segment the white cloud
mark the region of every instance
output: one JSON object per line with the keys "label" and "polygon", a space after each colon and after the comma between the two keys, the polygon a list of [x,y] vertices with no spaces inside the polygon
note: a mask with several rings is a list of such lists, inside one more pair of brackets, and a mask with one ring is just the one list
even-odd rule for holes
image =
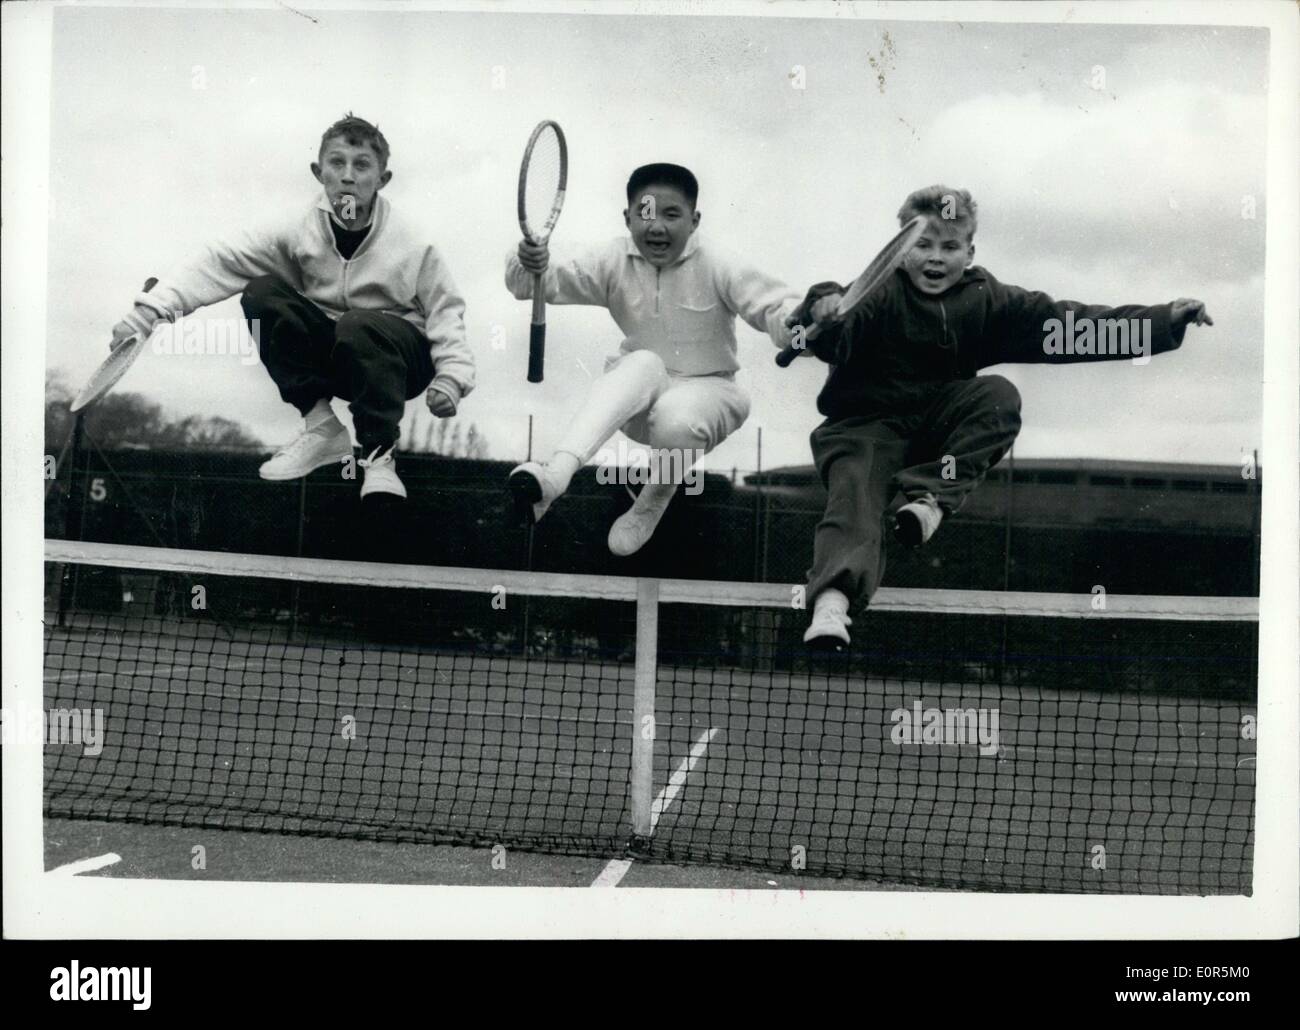
{"label": "white cloud", "polygon": [[[1075,102],[1049,99],[1040,93],[977,96],[944,111],[927,126],[917,164],[944,176],[949,185],[970,187],[985,210],[983,224],[1014,243],[1023,257],[1066,253],[1076,267],[1103,263],[1125,282],[1134,268],[1158,262],[1177,267],[1184,276],[1235,280],[1257,275],[1263,268],[1265,97],[1225,93],[1212,84],[1156,83],[1118,95],[1079,90]],[[1244,196],[1257,197],[1258,218],[1242,218]]]}

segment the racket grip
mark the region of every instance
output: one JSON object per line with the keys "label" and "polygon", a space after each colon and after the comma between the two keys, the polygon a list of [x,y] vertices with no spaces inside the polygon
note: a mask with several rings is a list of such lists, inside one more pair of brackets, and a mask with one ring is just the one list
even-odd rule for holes
{"label": "racket grip", "polygon": [[527,379],[531,383],[543,382],[545,345],[545,299],[542,275],[533,275],[533,301],[529,345],[529,358]]}
{"label": "racket grip", "polygon": [[544,322],[531,324],[530,329],[528,374],[527,378],[530,383],[539,383],[543,382],[546,326]]}
{"label": "racket grip", "polygon": [[[803,353],[807,352],[808,347],[796,348],[792,345],[788,345],[777,354],[775,361],[779,367],[786,368]],[[820,323],[816,323],[805,331],[804,336],[805,344],[817,338],[821,333]]]}
{"label": "racket grip", "polygon": [[[159,280],[155,277],[150,276],[146,279],[143,285],[142,292],[150,292]],[[124,343],[128,342],[130,338],[126,338],[119,343],[110,343],[110,353],[114,351]]]}

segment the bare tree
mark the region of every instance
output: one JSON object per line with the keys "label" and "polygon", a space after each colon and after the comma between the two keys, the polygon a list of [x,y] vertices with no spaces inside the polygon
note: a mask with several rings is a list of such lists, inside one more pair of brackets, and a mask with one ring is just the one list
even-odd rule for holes
{"label": "bare tree", "polygon": [[433,454],[466,459],[485,459],[489,457],[489,447],[485,437],[475,424],[459,418],[443,419],[434,418],[422,405],[412,409],[403,420],[399,448],[407,452]]}
{"label": "bare tree", "polygon": [[[219,450],[256,450],[264,448],[262,442],[238,423],[225,417],[192,415],[174,419],[166,415],[161,405],[139,394],[127,392],[110,392],[85,411],[84,429],[98,446],[105,448],[140,447]],[[46,377],[44,435],[47,451],[58,450],[68,438],[74,417],[69,410],[73,392],[62,375],[55,371]]]}

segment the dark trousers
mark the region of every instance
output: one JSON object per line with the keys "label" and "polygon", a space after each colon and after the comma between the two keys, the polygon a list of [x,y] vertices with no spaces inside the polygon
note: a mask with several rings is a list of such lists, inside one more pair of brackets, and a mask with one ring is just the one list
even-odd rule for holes
{"label": "dark trousers", "polygon": [[814,538],[814,559],[807,586],[809,603],[826,588],[838,588],[853,601],[870,598],[880,585],[885,569],[885,513],[896,492],[911,500],[932,494],[946,514],[954,513],[1014,442],[1020,428],[1020,394],[1010,382],[995,374],[926,388],[928,396],[908,413],[829,419],[811,433],[814,461],[828,493],[826,508]]}
{"label": "dark trousers", "polygon": [[337,396],[349,400],[358,444],[364,456],[397,442],[406,400],[422,394],[434,377],[428,339],[415,325],[395,315],[373,311],[347,311],[336,323],[313,303],[276,276],[263,276],[250,281],[241,297],[241,305],[266,368],[279,389],[281,397],[305,415],[319,399]]}

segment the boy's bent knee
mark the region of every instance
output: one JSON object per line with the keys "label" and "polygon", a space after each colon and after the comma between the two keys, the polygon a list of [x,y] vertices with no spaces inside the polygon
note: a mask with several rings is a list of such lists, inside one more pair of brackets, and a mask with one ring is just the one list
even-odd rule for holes
{"label": "boy's bent knee", "polygon": [[649,410],[646,421],[650,444],[655,447],[708,452],[717,446],[743,421],[748,412],[748,398],[742,398],[737,404],[736,418],[730,419],[721,414],[705,401],[687,391],[680,392],[671,390],[663,394]]}
{"label": "boy's bent knee", "polygon": [[1016,386],[1003,376],[999,375],[978,376],[977,380],[983,393],[999,407],[1017,410],[1021,410],[1021,396]]}
{"label": "boy's bent knee", "polygon": [[650,410],[647,417],[647,429],[651,446],[662,448],[691,449],[708,449],[710,445],[710,435],[702,420],[685,405],[675,403],[670,394],[659,400]]}
{"label": "boy's bent knee", "polygon": [[382,312],[362,310],[348,310],[336,321],[336,334],[340,339],[346,336],[356,336],[379,328],[384,317]]}
{"label": "boy's bent knee", "polygon": [[335,323],[335,341],[337,349],[349,350],[359,348],[370,351],[379,346],[386,351],[394,350],[395,345],[386,329],[386,315],[381,311],[351,310],[344,313]]}
{"label": "boy's bent knee", "polygon": [[659,420],[651,419],[649,423],[649,443],[653,448],[689,451],[701,451],[706,452],[711,449],[710,435],[703,427],[683,419],[667,419]]}
{"label": "boy's bent knee", "polygon": [[296,295],[295,291],[282,279],[275,275],[262,275],[254,278],[247,283],[241,295],[240,302],[246,309],[250,306],[260,308],[264,307],[273,300]]}

